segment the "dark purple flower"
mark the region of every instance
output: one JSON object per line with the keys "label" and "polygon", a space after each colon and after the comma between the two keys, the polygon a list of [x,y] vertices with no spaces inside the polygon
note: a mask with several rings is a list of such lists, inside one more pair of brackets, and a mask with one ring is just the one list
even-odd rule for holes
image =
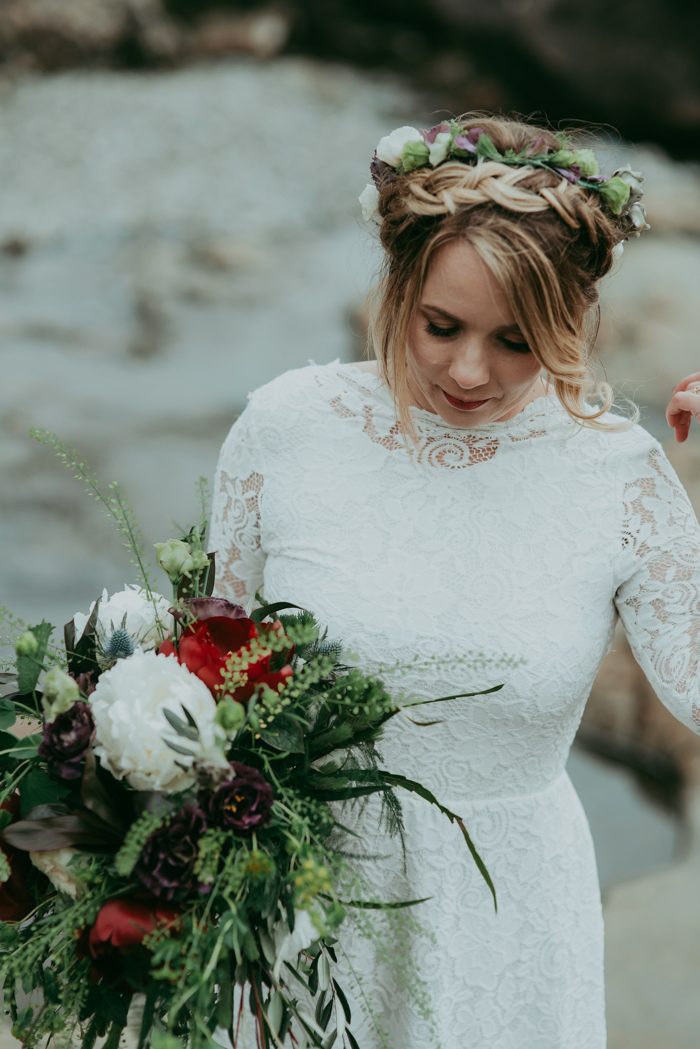
{"label": "dark purple flower", "polygon": [[561,168],[555,167],[554,170],[561,175],[571,183],[575,182],[581,177],[579,165],[573,165],[569,168]]}
{"label": "dark purple flower", "polygon": [[133,872],[150,894],[158,899],[172,901],[192,892],[207,893],[212,887],[198,881],[194,869],[198,854],[198,840],[207,828],[207,820],[201,809],[193,802],[189,802],[176,812],[167,824],[154,831],[146,841]]}
{"label": "dark purple flower", "polygon": [[46,760],[50,771],[59,778],[69,780],[80,779],[86,751],[94,738],[95,728],[91,709],[89,703],[78,701],[51,722],[44,725],[42,741],[38,749],[39,756]]}
{"label": "dark purple flower", "polygon": [[466,135],[459,135],[455,137],[454,144],[458,149],[462,149],[476,155],[478,142],[483,132],[482,128],[471,128]]}
{"label": "dark purple flower", "polygon": [[421,133],[424,139],[424,140],[428,145],[433,144],[438,134],[442,132],[447,132],[451,131],[450,124],[444,121]]}
{"label": "dark purple flower", "polygon": [[208,798],[205,803],[208,816],[213,825],[244,835],[250,833],[269,820],[273,799],[272,788],[257,769],[239,762],[231,762],[232,777],[220,785]]}

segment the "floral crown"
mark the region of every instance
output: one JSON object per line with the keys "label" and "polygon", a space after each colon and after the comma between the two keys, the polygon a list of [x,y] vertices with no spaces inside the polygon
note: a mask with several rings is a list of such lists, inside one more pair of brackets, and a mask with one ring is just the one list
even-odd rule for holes
{"label": "floral crown", "polygon": [[364,219],[380,221],[378,208],[379,189],[389,181],[423,166],[435,167],[448,160],[476,164],[485,161],[495,161],[506,165],[539,167],[554,171],[570,182],[598,193],[608,210],[620,220],[624,240],[649,228],[641,201],[643,176],[626,165],[607,177],[599,175],[597,158],[591,149],[576,149],[563,133],[557,133],[558,148],[544,148],[544,139],[540,136],[519,153],[507,148],[502,154],[484,130],[477,127],[466,129],[456,120],[440,123],[425,131],[420,131],[411,126],[401,126],[381,139],[375,150],[370,167],[372,179],[359,198]]}

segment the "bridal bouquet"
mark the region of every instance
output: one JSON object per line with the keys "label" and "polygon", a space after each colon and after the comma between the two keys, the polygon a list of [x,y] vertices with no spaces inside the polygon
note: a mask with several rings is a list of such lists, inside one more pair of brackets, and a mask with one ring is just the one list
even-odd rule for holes
{"label": "bridal bouquet", "polygon": [[[34,432],[73,468],[116,519],[140,571],[141,583],[100,597],[65,625],[63,646],[52,644],[53,627],[46,622],[20,629],[0,711],[0,978],[15,1037],[31,1048],[46,1040],[92,1047],[99,1036],[115,1049],[126,1029],[137,1047],[209,1049],[223,1033],[235,1048],[243,1006],[251,1011],[260,1047],[281,1047],[288,1036],[297,1045],[358,1049],[346,994],[333,973],[349,907],[410,907],[422,902],[347,899],[341,886],[350,884],[342,847],[355,833],[338,821],[330,803],[380,793],[387,834],[402,833],[398,788],[417,793],[459,826],[467,847],[496,900],[493,884],[461,820],[418,782],[380,768],[376,748],[384,724],[400,710],[426,701],[398,702],[379,679],[344,663],[341,641],[329,641],[311,612],[289,602],[261,603],[251,614],[214,593],[215,558],[206,551],[207,516],[179,537],[156,544],[158,562],[171,581],[172,599],[160,595],[150,581],[131,513],[114,484],[105,496],[82,462],[51,435]],[[19,718],[26,734],[9,732]]]}

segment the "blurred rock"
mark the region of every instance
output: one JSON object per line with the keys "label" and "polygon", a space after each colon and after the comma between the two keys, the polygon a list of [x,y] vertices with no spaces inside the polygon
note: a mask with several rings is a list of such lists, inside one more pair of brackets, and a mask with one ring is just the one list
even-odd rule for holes
{"label": "blurred rock", "polygon": [[628,139],[659,142],[678,158],[696,157],[700,149],[700,68],[692,42],[700,36],[700,6],[669,5],[663,0],[649,0],[632,8],[597,0],[575,5],[565,0],[442,0],[266,0],[5,0],[0,28],[0,62],[31,62],[45,70],[79,64],[139,67],[178,60],[246,53],[265,60],[284,51],[399,72],[426,93],[426,108],[459,112],[476,107],[538,113],[544,108],[552,122],[578,117],[601,124]]}
{"label": "blurred rock", "polygon": [[[626,246],[623,257],[603,283],[601,289],[602,316],[598,340],[598,351],[608,379],[616,388],[662,416],[673,388],[681,378],[700,369],[700,351],[695,334],[700,328],[700,239],[680,232],[664,236],[653,229],[638,240],[631,240]],[[675,212],[675,222],[680,226],[683,220],[683,210]]]}
{"label": "blurred rock", "polygon": [[164,14],[160,0],[64,0],[4,0],[0,22],[0,61],[9,62],[30,58],[35,66],[44,70],[53,70],[75,65],[97,65],[114,61],[131,65],[174,58],[180,49],[180,36],[175,24]]}
{"label": "blurred rock", "polygon": [[206,15],[188,39],[188,51],[195,56],[219,57],[234,53],[248,53],[259,59],[269,59],[280,53],[286,45],[291,30],[291,17],[288,11],[275,7],[260,10],[243,12],[216,11]]}
{"label": "blurred rock", "polygon": [[470,54],[481,57],[480,70],[488,70],[509,89],[510,103],[521,112],[540,111],[544,103],[551,117],[578,115],[588,120],[611,123],[621,129],[626,138],[664,143],[677,157],[697,157],[700,144],[700,65],[697,60],[697,47],[690,42],[700,40],[700,6],[669,4],[664,0],[647,0],[641,5],[612,5],[606,0],[589,0],[584,4],[573,4],[568,0],[492,0],[487,5],[477,0],[435,0],[429,5],[450,29],[454,39],[461,30],[463,42],[471,41]]}

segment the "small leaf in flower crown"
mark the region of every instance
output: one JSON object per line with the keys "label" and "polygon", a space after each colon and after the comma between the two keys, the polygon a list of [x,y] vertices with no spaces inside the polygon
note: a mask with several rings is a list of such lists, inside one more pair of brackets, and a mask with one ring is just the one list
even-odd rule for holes
{"label": "small leaf in flower crown", "polygon": [[404,172],[406,173],[428,164],[430,155],[430,150],[425,142],[410,142],[405,145],[401,155],[401,165]]}
{"label": "small leaf in flower crown", "polygon": [[479,137],[477,144],[477,155],[483,159],[499,161],[503,158],[495,146],[489,135],[482,131]]}
{"label": "small leaf in flower crown", "polygon": [[598,191],[608,205],[613,214],[620,215],[628,201],[630,196],[630,185],[617,176],[613,176],[600,185]]}

